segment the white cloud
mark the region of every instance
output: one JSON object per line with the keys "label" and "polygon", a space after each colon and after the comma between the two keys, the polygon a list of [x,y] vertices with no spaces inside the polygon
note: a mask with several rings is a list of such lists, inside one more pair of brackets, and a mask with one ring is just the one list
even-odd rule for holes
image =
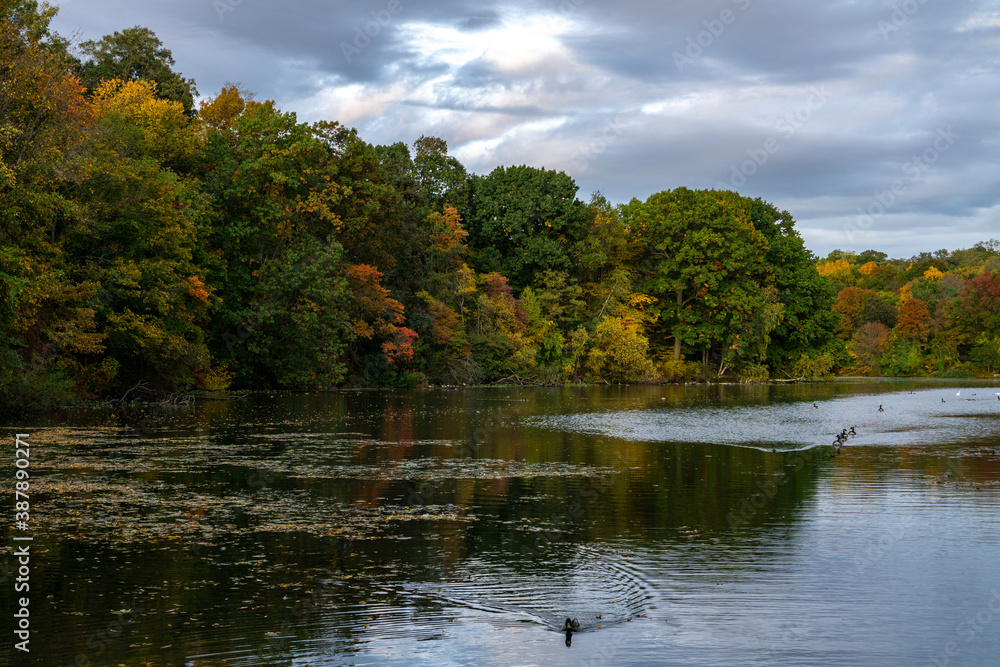
{"label": "white cloud", "polygon": [[979,12],[971,16],[966,19],[956,27],[956,32],[962,32],[1000,28],[1000,12],[993,11],[991,12]]}

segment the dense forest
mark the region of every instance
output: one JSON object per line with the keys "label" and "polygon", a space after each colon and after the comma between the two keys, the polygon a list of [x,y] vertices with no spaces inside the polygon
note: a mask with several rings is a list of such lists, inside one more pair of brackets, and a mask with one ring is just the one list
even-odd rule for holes
{"label": "dense forest", "polygon": [[741,381],[823,377],[833,374],[970,376],[994,373],[1000,366],[1000,245],[996,241],[899,260],[873,250],[816,258],[805,248],[789,213],[733,192],[678,188],[616,206],[597,193],[584,203],[572,178],[561,172],[526,166],[499,167],[487,175],[469,174],[440,138],[422,137],[413,144],[372,145],[338,122],[306,123],[231,84],[212,97],[199,97],[194,82],[175,72],[171,54],[149,29],[135,27],[74,47],[47,27],[55,10],[33,1],[5,1],[0,34],[0,406],[16,410],[93,397],[147,398],[197,390],[442,384],[682,381],[725,377]]}

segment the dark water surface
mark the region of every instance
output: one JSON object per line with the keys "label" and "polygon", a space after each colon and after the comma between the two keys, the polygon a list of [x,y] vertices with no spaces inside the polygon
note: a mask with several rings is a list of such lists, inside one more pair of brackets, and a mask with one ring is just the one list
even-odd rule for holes
{"label": "dark water surface", "polygon": [[[94,411],[8,423],[0,430],[11,451],[15,433],[28,433],[31,446],[31,653],[14,653],[11,623],[14,531],[5,520],[1,556],[5,629],[0,665],[323,666],[336,665],[1000,665],[1000,404],[997,383],[842,382],[770,386],[414,390],[261,396],[168,409]],[[13,498],[13,451],[0,468],[4,497]],[[839,430],[855,426],[858,434],[834,457],[830,445]],[[568,615],[582,623],[569,647],[560,629]]]}

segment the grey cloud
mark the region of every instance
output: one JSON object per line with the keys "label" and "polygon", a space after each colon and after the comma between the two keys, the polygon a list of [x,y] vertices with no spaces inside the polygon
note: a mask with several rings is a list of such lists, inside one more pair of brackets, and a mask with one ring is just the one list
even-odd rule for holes
{"label": "grey cloud", "polygon": [[[988,0],[954,2],[819,0],[689,0],[667,3],[644,0],[515,0],[505,3],[400,0],[399,11],[386,19],[390,0],[285,3],[242,0],[220,15],[210,0],[143,3],[72,0],[55,20],[64,35],[82,26],[90,39],[137,23],[152,28],[173,52],[180,71],[196,79],[202,94],[212,94],[225,81],[238,81],[291,112],[297,103],[352,84],[373,95],[398,86],[402,95],[353,122],[374,143],[408,142],[425,133],[443,136],[473,171],[488,172],[499,164],[530,164],[565,170],[577,180],[583,199],[598,188],[616,202],[679,186],[715,187],[772,138],[779,146],[738,188],[791,211],[818,255],[848,243],[844,227],[898,178],[906,188],[868,230],[851,240],[902,257],[935,247],[965,245],[994,236],[1000,204],[1000,168],[995,156],[1000,145],[998,29],[959,29],[975,13],[996,10]],[[430,57],[406,38],[420,24],[474,34],[533,17],[570,31],[559,33],[565,55],[516,68],[503,67],[477,53],[458,64]],[[903,165],[932,146],[936,130],[951,126],[962,137],[925,172],[907,180]],[[827,86],[834,94],[791,135],[776,131],[776,122],[803,105],[815,85]],[[349,58],[343,51],[368,26],[368,42]],[[310,105],[336,115],[337,106]],[[620,122],[620,130],[609,134],[608,123]],[[678,65],[676,53],[692,60]]]}
{"label": "grey cloud", "polygon": [[473,16],[464,17],[456,21],[455,24],[460,30],[473,32],[489,28],[495,27],[501,24],[501,18],[494,12],[484,13]]}

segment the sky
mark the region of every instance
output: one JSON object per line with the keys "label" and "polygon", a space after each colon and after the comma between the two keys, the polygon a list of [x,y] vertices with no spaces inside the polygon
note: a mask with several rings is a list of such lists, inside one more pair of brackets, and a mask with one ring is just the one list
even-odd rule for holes
{"label": "sky", "polygon": [[791,213],[808,249],[822,257],[835,249],[860,252],[870,247],[903,259],[924,251],[964,248],[1000,236],[1000,4],[993,0],[519,0],[495,3],[452,0],[166,0],[64,0],[52,28],[81,42],[137,25],[152,29],[173,54],[176,71],[195,81],[201,97],[215,96],[224,84],[236,82],[305,122],[333,120],[357,129],[372,144],[412,143],[421,136],[440,136],[471,173],[487,174],[498,166],[521,165],[564,171],[574,178],[584,202],[597,190],[616,203],[679,187],[729,189],[766,200]]}

